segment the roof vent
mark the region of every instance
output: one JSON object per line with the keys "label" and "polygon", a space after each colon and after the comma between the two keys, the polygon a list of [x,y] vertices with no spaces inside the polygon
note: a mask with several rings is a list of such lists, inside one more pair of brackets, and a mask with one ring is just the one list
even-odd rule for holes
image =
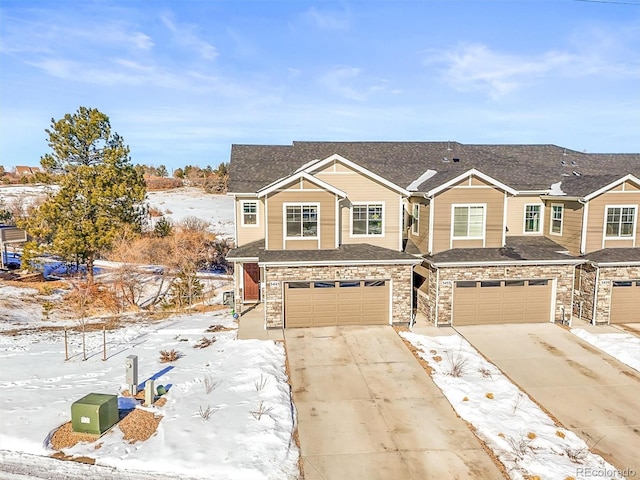
{"label": "roof vent", "polygon": [[564,160],[562,160],[561,163],[564,167],[565,166],[567,165],[567,162]]}
{"label": "roof vent", "polygon": [[446,157],[443,157],[443,161],[444,163],[448,163],[449,161],[450,160]]}
{"label": "roof vent", "polygon": [[458,158],[454,158],[452,159],[454,163],[459,163],[460,161],[460,159]]}
{"label": "roof vent", "polygon": [[578,165],[577,164],[577,162],[575,161],[571,161],[571,165],[574,166]]}
{"label": "roof vent", "polygon": [[572,171],[572,174],[575,176],[579,176],[582,174],[578,173],[580,172]]}
{"label": "roof vent", "polygon": [[566,149],[565,147],[563,150],[563,156],[567,156]]}

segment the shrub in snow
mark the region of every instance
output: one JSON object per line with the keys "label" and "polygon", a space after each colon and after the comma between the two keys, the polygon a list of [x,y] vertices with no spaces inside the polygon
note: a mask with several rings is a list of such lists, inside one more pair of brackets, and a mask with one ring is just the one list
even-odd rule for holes
{"label": "shrub in snow", "polygon": [[447,358],[449,363],[448,374],[453,377],[460,377],[464,374],[465,370],[465,365],[467,362],[467,357],[462,356],[460,352],[453,354],[451,352],[447,352]]}
{"label": "shrub in snow", "polygon": [[160,357],[159,361],[162,363],[167,363],[175,361],[183,356],[181,353],[173,349],[171,350],[162,350],[158,353],[160,353]]}

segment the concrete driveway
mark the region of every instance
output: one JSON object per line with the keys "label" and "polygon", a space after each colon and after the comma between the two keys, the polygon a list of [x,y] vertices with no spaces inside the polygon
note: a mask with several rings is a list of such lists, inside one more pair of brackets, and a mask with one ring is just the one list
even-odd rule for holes
{"label": "concrete driveway", "polygon": [[327,479],[404,479],[434,479],[505,478],[462,420],[458,418],[445,398],[393,329],[387,325],[361,327],[328,327],[285,330],[285,336],[294,400],[297,409],[299,434],[306,480]]}
{"label": "concrete driveway", "polygon": [[619,469],[630,468],[640,473],[638,450],[640,443],[640,374],[580,339],[563,328],[552,324],[524,324],[520,325],[500,325],[468,326],[456,328],[468,341],[562,423],[583,439],[590,447]]}

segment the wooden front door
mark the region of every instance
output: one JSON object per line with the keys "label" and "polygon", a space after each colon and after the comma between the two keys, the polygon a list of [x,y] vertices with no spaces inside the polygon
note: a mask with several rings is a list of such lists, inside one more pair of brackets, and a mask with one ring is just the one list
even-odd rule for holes
{"label": "wooden front door", "polygon": [[243,263],[244,279],[244,301],[249,302],[259,302],[259,293],[260,271],[257,263]]}

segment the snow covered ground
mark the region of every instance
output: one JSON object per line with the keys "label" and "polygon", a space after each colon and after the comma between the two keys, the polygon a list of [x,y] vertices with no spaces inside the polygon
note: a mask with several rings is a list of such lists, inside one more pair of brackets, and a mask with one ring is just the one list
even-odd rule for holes
{"label": "snow covered ground", "polygon": [[[198,188],[186,187],[159,191],[149,191],[147,195],[149,205],[161,211],[165,217],[176,224],[188,216],[193,216],[208,221],[211,225],[210,230],[226,238],[232,238],[234,234],[233,211],[233,198],[225,195],[209,194]],[[9,205],[18,199],[28,204],[38,197],[44,197],[47,191],[53,187],[41,186],[19,186],[0,186],[0,200],[4,200],[5,205]]]}
{"label": "snow covered ground", "polygon": [[[269,341],[237,340],[234,320],[226,309],[212,313],[176,316],[159,324],[152,324],[142,320],[117,330],[107,331],[107,360],[103,362],[102,331],[87,333],[88,359],[82,362],[80,333],[70,334],[70,360],[65,361],[63,334],[59,331],[44,331],[15,336],[0,335],[0,466],[0,479],[2,470],[26,471],[45,471],[49,478],[146,478],[287,479],[298,478],[298,450],[293,440],[294,415],[285,368],[285,352],[282,344]],[[94,458],[97,465],[109,467],[104,469],[60,461],[52,462],[47,456],[53,453],[47,441],[55,429],[70,419],[71,404],[91,392],[117,394],[126,388],[124,364],[127,355],[137,355],[139,360],[139,384],[154,376],[156,384],[168,385],[167,402],[163,407],[150,407],[152,411],[162,416],[157,433],[145,442],[128,443],[118,426],[94,442],[81,444],[63,451],[68,455]],[[185,355],[173,363],[159,363],[159,351],[173,349]],[[217,339],[210,347],[201,349],[193,347],[203,337]],[[223,325],[235,329],[225,332],[205,333],[210,325]],[[201,415],[208,407],[213,412],[208,420]]]}
{"label": "snow covered ground", "polygon": [[433,369],[431,376],[461,418],[473,425],[475,433],[494,453],[505,466],[511,479],[536,478],[554,480],[560,479],[623,478],[620,472],[597,455],[590,452],[586,443],[570,431],[556,426],[553,420],[504,376],[498,368],[484,359],[468,342],[456,335],[429,337],[408,332],[401,332],[402,336],[418,349],[420,355]]}
{"label": "snow covered ground", "polygon": [[577,328],[578,329],[571,329],[571,333],[579,337],[588,343],[599,349],[635,370],[640,371],[640,338],[630,333],[590,333],[586,330]]}

